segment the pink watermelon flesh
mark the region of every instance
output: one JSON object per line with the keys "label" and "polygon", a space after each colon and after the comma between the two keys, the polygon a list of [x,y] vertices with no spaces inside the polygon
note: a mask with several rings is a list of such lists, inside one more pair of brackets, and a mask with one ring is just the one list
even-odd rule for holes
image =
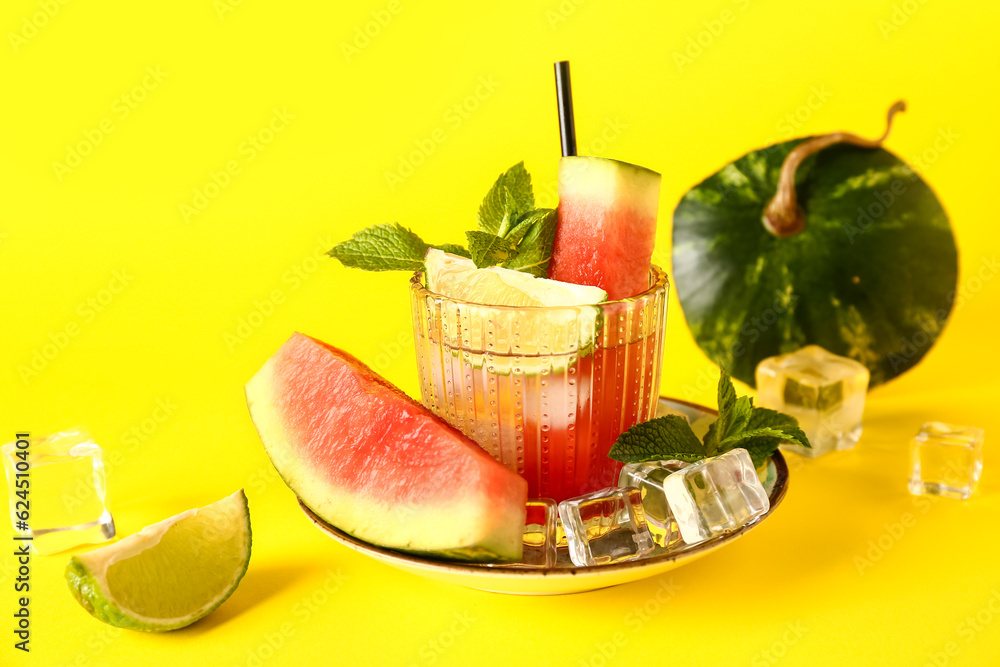
{"label": "pink watermelon flesh", "polygon": [[250,413],[269,457],[283,480],[315,513],[329,523],[368,542],[390,548],[474,561],[519,561],[522,554],[527,482],[501,465],[460,432],[438,418],[352,356],[319,340],[295,333],[245,386]]}
{"label": "pink watermelon flesh", "polygon": [[623,299],[644,292],[649,286],[649,272],[654,245],[661,175],[644,168],[618,161],[591,157],[573,156],[560,159],[558,222],[548,275],[550,279],[600,287],[608,293],[609,300]]}

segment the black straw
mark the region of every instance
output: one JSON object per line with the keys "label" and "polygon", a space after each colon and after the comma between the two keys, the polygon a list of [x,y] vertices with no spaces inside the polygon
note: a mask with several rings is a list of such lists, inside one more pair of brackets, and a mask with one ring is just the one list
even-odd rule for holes
{"label": "black straw", "polygon": [[555,76],[562,154],[564,156],[577,156],[577,150],[569,65],[569,61],[560,61],[555,63]]}

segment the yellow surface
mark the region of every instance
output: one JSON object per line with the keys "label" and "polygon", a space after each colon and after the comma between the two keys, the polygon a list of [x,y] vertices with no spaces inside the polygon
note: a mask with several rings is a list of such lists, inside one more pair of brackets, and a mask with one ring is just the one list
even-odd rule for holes
{"label": "yellow surface", "polygon": [[[255,553],[239,591],[213,615],[189,629],[162,635],[134,634],[103,626],[77,607],[61,578],[67,555],[33,559],[31,662],[56,665],[508,664],[619,665],[627,659],[684,664],[995,664],[1000,650],[1000,474],[996,326],[1000,297],[995,176],[999,9],[988,3],[857,0],[841,3],[741,0],[700,3],[603,3],[578,0],[450,4],[397,0],[318,3],[206,0],[161,3],[6,0],[0,10],[0,128],[0,315],[0,433],[5,441],[24,428],[37,435],[82,423],[109,452],[112,501],[120,535],[246,487],[253,519]],[[241,386],[295,329],[348,349],[412,394],[417,390],[405,276],[347,271],[322,253],[363,225],[400,220],[435,242],[460,240],[489,184],[508,166],[524,158],[542,202],[553,205],[558,152],[552,61],[572,61],[580,150],[642,164],[663,173],[657,258],[669,258],[669,214],[684,191],[728,160],[776,139],[842,128],[877,136],[893,99],[910,102],[887,146],[912,161],[934,186],[953,219],[962,255],[962,296],[940,344],[918,369],[869,396],[864,437],[856,450],[811,461],[793,459],[790,493],[771,521],[724,550],[656,579],[575,596],[528,600],[476,592],[407,575],[340,547],[309,524],[270,467],[247,414]],[[906,493],[907,441],[928,418],[985,427],[985,474],[978,495],[968,502],[916,500]],[[670,308],[663,392],[683,398],[710,401],[716,374],[693,344],[675,300]],[[0,561],[1,664],[21,664],[27,657],[12,648],[12,548],[2,547]]]}

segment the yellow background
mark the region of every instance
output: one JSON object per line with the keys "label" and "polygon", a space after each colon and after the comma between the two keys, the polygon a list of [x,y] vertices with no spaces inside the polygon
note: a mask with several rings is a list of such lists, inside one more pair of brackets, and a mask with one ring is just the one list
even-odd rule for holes
{"label": "yellow background", "polygon": [[[246,486],[253,518],[254,556],[242,586],[218,612],[187,630],[152,636],[119,631],[96,622],[73,602],[61,577],[66,554],[34,560],[32,661],[38,664],[510,664],[585,665],[676,662],[680,664],[996,664],[1000,650],[1000,477],[996,313],[1000,303],[995,179],[999,9],[987,4],[878,0],[820,3],[781,0],[639,3],[557,0],[500,3],[194,1],[163,3],[6,0],[0,13],[0,275],[0,411],[0,440],[85,424],[114,459],[109,482],[120,535]],[[348,271],[322,253],[363,226],[399,220],[434,242],[460,241],[494,176],[523,158],[543,204],[552,205],[558,142],[551,62],[572,61],[580,151],[625,159],[663,172],[657,259],[668,262],[671,211],[686,189],[745,151],[792,136],[842,129],[877,136],[892,100],[908,100],[887,147],[917,164],[948,209],[960,244],[964,296],[935,351],[915,371],[869,395],[864,437],[856,450],[809,462],[793,458],[789,495],[771,520],[731,547],[663,577],[678,591],[661,605],[656,579],[570,597],[520,598],[476,592],[400,573],[341,548],[308,524],[268,463],[245,408],[241,386],[293,330],[302,331],[349,350],[413,395],[417,390],[404,274]],[[931,417],[987,429],[986,474],[974,500],[923,503],[906,494],[907,440]],[[715,370],[695,346],[672,294],[662,393],[707,403],[714,398]],[[8,628],[15,604],[8,548],[0,548],[0,663],[22,664]],[[398,183],[387,179],[403,162],[421,162]],[[214,177],[224,185],[187,214]],[[233,161],[239,173],[219,176]]]}

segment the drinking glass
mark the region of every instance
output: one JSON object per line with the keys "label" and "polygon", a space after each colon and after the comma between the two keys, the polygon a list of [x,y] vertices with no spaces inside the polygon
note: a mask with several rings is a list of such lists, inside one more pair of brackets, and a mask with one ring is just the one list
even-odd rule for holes
{"label": "drinking glass", "polygon": [[667,274],[653,265],[647,291],[630,298],[587,306],[527,307],[484,305],[451,298],[427,290],[422,271],[411,278],[411,296],[416,353],[424,406],[477,442],[488,453],[529,482],[529,497],[548,497],[559,501],[616,484],[621,465],[606,455],[620,434],[632,426],[653,417],[658,399],[668,288]]}

